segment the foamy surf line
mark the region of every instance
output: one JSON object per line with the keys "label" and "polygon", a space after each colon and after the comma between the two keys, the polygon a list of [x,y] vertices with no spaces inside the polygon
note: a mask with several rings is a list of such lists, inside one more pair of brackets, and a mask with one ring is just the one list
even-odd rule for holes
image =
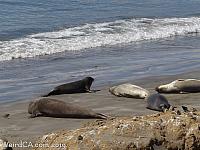
{"label": "foamy surf line", "polygon": [[70,28],[65,29],[58,31],[41,33],[27,36],[27,37],[19,39],[15,39],[10,41],[0,41],[0,61],[10,60],[14,58],[22,58],[33,57],[43,55],[48,55],[61,52],[68,51],[79,51],[85,49],[104,46],[110,46],[118,44],[124,44],[136,41],[149,40],[165,38],[178,35],[185,35],[191,33],[198,33],[200,30],[200,17],[191,17],[187,18],[174,18],[154,19],[144,18],[138,19],[134,19],[118,20],[113,22],[109,22],[93,24],[88,24],[81,26]]}

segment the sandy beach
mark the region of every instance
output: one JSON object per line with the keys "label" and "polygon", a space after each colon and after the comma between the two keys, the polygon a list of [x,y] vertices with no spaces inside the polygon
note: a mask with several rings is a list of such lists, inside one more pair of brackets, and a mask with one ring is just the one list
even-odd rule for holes
{"label": "sandy beach", "polygon": [[[20,143],[20,141],[31,142],[36,142],[37,138],[45,134],[53,132],[64,129],[76,129],[80,127],[85,123],[91,120],[89,119],[53,118],[43,117],[28,119],[29,115],[27,112],[27,108],[29,103],[29,99],[25,101],[15,102],[5,104],[1,104],[0,109],[0,136],[5,137],[9,140],[10,143]],[[72,94],[66,95],[52,96],[52,98],[56,98],[64,101],[69,102],[83,106],[92,109],[97,112],[102,113],[113,116],[131,116],[149,114],[156,112],[145,108],[146,104],[144,100],[139,99],[116,97],[112,95],[108,92],[108,88],[113,85],[107,85],[103,87],[99,87],[99,92],[94,93]],[[147,89],[152,93],[155,92],[154,88],[158,85],[167,83],[179,78],[194,78],[199,79],[200,71],[195,71],[191,72],[185,73],[184,74],[165,76],[155,76],[141,79],[129,82],[143,87]],[[199,97],[200,97],[200,93],[194,93],[192,94],[165,94],[171,104],[175,106],[188,105],[193,106],[198,109],[200,108]],[[3,117],[4,114],[10,114],[9,119]],[[14,148],[14,150],[21,149],[23,148]],[[120,83],[116,81],[116,84],[120,84]]]}
{"label": "sandy beach", "polygon": [[[185,79],[200,79],[200,1],[162,0],[157,1],[153,0],[145,1],[138,0],[114,1],[103,0],[99,1],[65,0],[61,0],[56,3],[52,1],[14,0],[4,0],[0,2],[0,58],[0,150],[2,141],[1,139],[6,138],[13,146],[14,150],[31,149],[29,148],[21,147],[21,144],[38,143],[37,140],[44,135],[62,130],[80,130],[81,127],[89,125],[92,121],[97,122],[100,120],[90,119],[56,118],[44,117],[30,118],[30,114],[28,114],[28,106],[31,101],[40,98],[40,96],[48,93],[55,87],[67,83],[80,80],[88,76],[92,76],[95,80],[92,85],[91,90],[98,90],[94,93],[68,94],[50,97],[91,109],[96,112],[115,117],[116,119],[158,113],[146,108],[146,100],[140,99],[117,97],[108,92],[110,87],[124,83],[129,83],[140,86],[150,91],[151,94],[156,93],[155,88],[159,85],[168,83],[180,78]],[[182,105],[195,107],[200,111],[200,93],[193,93],[191,94],[163,94],[168,100],[170,104],[180,108]],[[148,133],[147,129],[141,128],[146,133]],[[109,119],[105,122],[116,120]],[[181,139],[186,140],[182,135]]]}

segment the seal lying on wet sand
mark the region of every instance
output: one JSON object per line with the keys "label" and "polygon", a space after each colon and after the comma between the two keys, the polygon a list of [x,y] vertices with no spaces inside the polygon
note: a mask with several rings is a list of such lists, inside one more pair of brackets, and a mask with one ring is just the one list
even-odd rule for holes
{"label": "seal lying on wet sand", "polygon": [[67,94],[80,93],[91,92],[90,88],[92,84],[92,82],[95,80],[91,77],[87,77],[81,80],[65,84],[55,87],[51,92],[46,95],[42,96],[44,97],[51,96],[49,95],[54,95]]}
{"label": "seal lying on wet sand", "polygon": [[31,114],[31,118],[37,117],[40,116],[54,117],[61,118],[90,118],[103,119],[107,119],[105,118],[109,117],[103,114],[97,113],[89,109],[84,108],[76,105],[58,100],[54,99],[46,98],[42,98],[31,102],[30,103],[28,107],[28,113]]}
{"label": "seal lying on wet sand", "polygon": [[153,94],[151,95],[146,98],[147,102],[147,108],[153,110],[160,111],[164,112],[165,110],[170,108],[170,105],[168,101],[164,96],[157,93],[155,94]]}
{"label": "seal lying on wet sand", "polygon": [[200,92],[200,80],[194,79],[180,79],[176,80],[168,84],[162,85],[159,86],[155,88],[156,91],[160,93],[191,93]]}
{"label": "seal lying on wet sand", "polygon": [[117,85],[119,86],[114,86],[110,88],[109,87],[109,92],[116,96],[122,97],[135,98],[139,98],[143,99],[147,97],[149,94],[149,92],[145,89],[141,87],[128,83],[124,83],[126,84]]}

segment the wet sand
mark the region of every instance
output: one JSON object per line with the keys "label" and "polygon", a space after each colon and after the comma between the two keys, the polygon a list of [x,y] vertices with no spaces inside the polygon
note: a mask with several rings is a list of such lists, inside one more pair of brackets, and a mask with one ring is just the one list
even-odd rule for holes
{"label": "wet sand", "polygon": [[[80,127],[91,119],[81,119],[61,118],[57,118],[41,117],[29,119],[28,117],[29,115],[27,112],[28,104],[28,100],[26,101],[16,102],[4,104],[1,104],[0,109],[0,136],[6,137],[10,143],[20,143],[20,141],[29,142],[36,142],[37,138],[43,135],[48,133],[53,132],[64,129],[75,129]],[[52,98],[56,98],[67,102],[71,102],[88,108],[92,109],[97,112],[102,113],[113,116],[129,116],[142,115],[146,114],[155,113],[155,111],[149,110],[145,108],[146,106],[145,100],[139,99],[116,97],[112,95],[108,92],[108,87],[114,85],[107,85],[98,89],[102,90],[101,91],[94,93],[72,94],[66,95],[52,96]],[[199,79],[200,71],[195,71],[191,72],[178,75],[162,76],[157,76],[145,78],[129,82],[141,86],[147,89],[152,93],[155,92],[154,88],[158,85],[167,83],[179,78],[195,78]],[[192,94],[165,94],[171,104],[176,106],[187,105],[193,106],[198,109],[200,108],[200,93],[194,93]],[[1,117],[5,114],[11,114],[9,119]],[[24,148],[13,148],[15,149],[22,149]],[[119,84],[116,80],[116,84]]]}

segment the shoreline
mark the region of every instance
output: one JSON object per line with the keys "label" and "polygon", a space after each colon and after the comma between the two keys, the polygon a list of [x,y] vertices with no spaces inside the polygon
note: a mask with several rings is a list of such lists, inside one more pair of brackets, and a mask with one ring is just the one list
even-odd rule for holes
{"label": "shoreline", "polygon": [[[93,120],[95,119],[85,119],[57,118],[41,117],[30,119],[28,119],[29,113],[28,115],[27,111],[29,100],[23,100],[25,101],[10,102],[5,104],[1,104],[0,109],[1,118],[0,125],[0,136],[6,137],[10,143],[17,143],[20,141],[29,141],[34,143],[40,136],[53,132],[64,129],[70,130],[79,128],[89,121]],[[149,110],[145,108],[146,104],[144,100],[140,99],[136,99],[120,97],[116,97],[108,92],[108,87],[113,85],[106,85],[102,86],[99,92],[93,93],[72,94],[64,95],[52,96],[52,98],[56,98],[65,101],[80,105],[92,109],[97,112],[102,113],[113,116],[118,116],[122,117],[127,116],[143,115],[156,113],[156,111]],[[154,92],[154,88],[158,85],[167,83],[179,78],[196,78],[198,79],[200,75],[200,71],[190,71],[190,72],[177,75],[155,76],[134,80],[132,80],[129,82],[135,84],[147,89],[152,93]],[[200,93],[195,93],[191,94],[164,94],[172,105],[179,106],[184,105],[188,105],[193,106],[196,108],[200,108],[199,97],[200,97]],[[10,119],[3,118],[2,116],[7,113],[10,114]],[[118,81],[116,84],[120,84]]]}
{"label": "shoreline", "polygon": [[[102,84],[97,84],[93,83],[91,88],[98,89],[104,89],[110,86],[118,85],[119,84],[129,82],[135,84],[142,84],[138,86],[146,85],[146,82],[144,85],[143,82],[145,80],[149,80],[153,79],[155,80],[157,79],[168,78],[172,77],[174,80],[177,79],[176,76],[180,76],[184,78],[184,77],[187,78],[191,77],[193,73],[198,74],[200,67],[192,69],[188,72],[184,72],[179,74],[178,73],[172,74],[167,74],[155,76],[147,76],[139,78],[137,76],[135,79],[131,79],[131,77],[121,80],[120,79],[115,82],[116,83],[110,82]],[[40,97],[40,95],[44,95],[44,93],[39,93],[41,94],[30,95],[32,96],[27,99],[18,99],[11,101],[0,101],[0,105],[7,105],[21,103],[29,102],[31,99],[35,99],[39,97]],[[43,91],[45,90],[41,91],[44,92],[48,93],[48,91]],[[168,80],[169,82],[173,80]],[[198,78],[194,76],[194,78]],[[51,90],[53,89],[48,89]],[[175,75],[175,79],[174,77]],[[78,78],[77,80],[79,80]],[[62,82],[61,84],[63,84]],[[96,82],[96,79],[95,80]],[[129,79],[131,80],[128,80]]]}

